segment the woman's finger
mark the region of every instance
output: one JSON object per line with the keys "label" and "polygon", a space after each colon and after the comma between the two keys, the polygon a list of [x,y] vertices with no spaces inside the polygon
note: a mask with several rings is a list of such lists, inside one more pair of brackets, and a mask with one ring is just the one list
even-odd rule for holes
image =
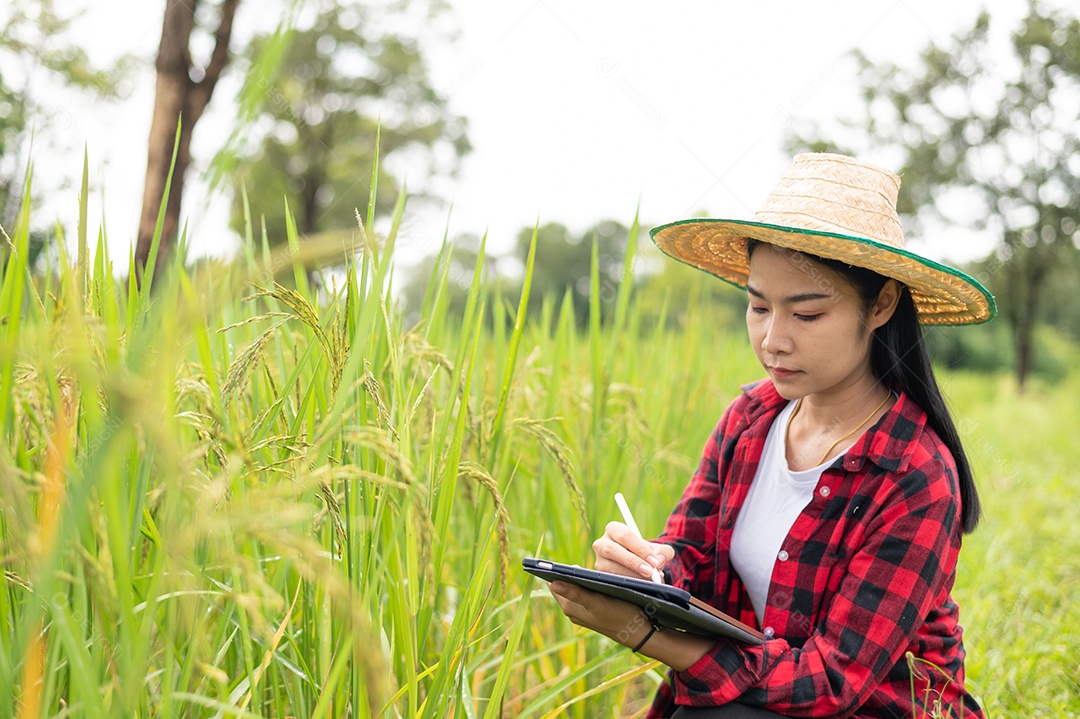
{"label": "woman's finger", "polygon": [[564,613],[574,624],[592,629],[598,629],[592,609],[592,605],[596,599],[593,593],[569,583],[556,581],[549,584],[549,589]]}
{"label": "woman's finger", "polygon": [[641,610],[633,604],[582,588],[567,582],[556,581],[549,584],[549,589],[567,617],[576,625],[588,628],[625,643],[621,636],[626,634],[626,627],[640,622]]}
{"label": "woman's finger", "polygon": [[605,533],[592,544],[597,558],[596,566],[598,570],[651,579],[653,570],[662,568],[669,558],[668,553],[663,550],[663,545],[653,544],[640,538],[624,524],[619,522],[610,522],[605,529]]}

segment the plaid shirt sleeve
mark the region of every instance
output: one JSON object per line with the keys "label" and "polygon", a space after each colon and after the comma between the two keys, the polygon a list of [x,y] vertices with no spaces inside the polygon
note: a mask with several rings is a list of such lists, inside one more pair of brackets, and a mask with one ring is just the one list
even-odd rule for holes
{"label": "plaid shirt sleeve", "polygon": [[721,452],[720,445],[724,441],[725,429],[735,413],[730,407],[708,440],[698,468],[668,520],[663,533],[656,541],[671,544],[675,550],[675,558],[664,570],[666,582],[685,590],[698,597],[711,596],[714,584],[713,559],[718,531],[720,486],[718,480],[718,468]]}
{"label": "plaid shirt sleeve", "polygon": [[748,421],[747,406],[755,404],[750,395],[744,394],[729,406],[706,443],[700,464],[667,522],[663,533],[656,541],[671,544],[675,550],[675,557],[664,570],[666,581],[700,598],[714,597],[714,605],[752,627],[757,624],[756,616],[739,583],[728,572],[717,576],[718,559],[726,556],[737,511],[749,488],[750,480],[721,482],[721,478],[740,477],[745,474],[747,455],[761,455],[769,425],[755,428]]}
{"label": "plaid shirt sleeve", "polygon": [[[672,673],[672,683],[662,686],[650,716],[662,716],[672,705],[713,706],[737,700],[790,716],[910,716],[912,685],[904,654],[931,658],[945,667],[946,706],[955,703],[957,716],[980,717],[982,711],[963,691],[962,648],[955,623],[938,636],[926,635],[933,620],[956,608],[949,597],[960,543],[959,501],[953,461],[932,432],[925,431],[923,414],[903,398],[868,435],[823,474],[812,501],[795,522],[784,545],[786,560],[776,562],[763,623],[768,641],[754,647],[724,639],[687,671]],[[761,428],[745,418],[746,402],[735,401],[710,438],[701,463],[660,538],[676,547],[676,557],[667,570],[671,581],[753,625],[756,619],[727,557],[731,526],[751,480],[771,418]]]}

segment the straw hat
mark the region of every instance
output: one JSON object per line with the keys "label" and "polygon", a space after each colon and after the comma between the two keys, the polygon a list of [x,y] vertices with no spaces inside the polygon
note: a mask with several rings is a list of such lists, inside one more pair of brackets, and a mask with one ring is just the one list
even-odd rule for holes
{"label": "straw hat", "polygon": [[663,253],[745,289],[749,268],[745,239],[751,238],[774,245],[867,268],[908,285],[922,324],[966,324],[990,321],[998,312],[994,298],[978,281],[963,272],[907,251],[896,206],[900,177],[889,171],[842,155],[817,153],[796,155],[792,165],[751,221],[711,219],[690,219],[652,228],[651,237]]}

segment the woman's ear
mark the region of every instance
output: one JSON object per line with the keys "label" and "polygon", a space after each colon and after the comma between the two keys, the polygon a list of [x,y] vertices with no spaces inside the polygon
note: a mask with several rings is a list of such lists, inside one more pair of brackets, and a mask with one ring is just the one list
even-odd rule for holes
{"label": "woman's ear", "polygon": [[867,319],[868,328],[872,331],[887,323],[892,316],[898,304],[901,288],[900,282],[890,278],[882,287]]}

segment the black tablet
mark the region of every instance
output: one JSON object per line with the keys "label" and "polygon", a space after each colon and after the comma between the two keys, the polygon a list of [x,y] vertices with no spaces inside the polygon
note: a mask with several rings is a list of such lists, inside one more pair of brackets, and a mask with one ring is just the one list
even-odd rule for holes
{"label": "black tablet", "polygon": [[586,589],[631,602],[642,608],[645,614],[662,626],[705,636],[727,636],[746,643],[761,644],[765,635],[693,597],[684,590],[664,584],[535,558],[525,558],[522,563],[524,570],[550,582],[557,580],[567,581]]}

